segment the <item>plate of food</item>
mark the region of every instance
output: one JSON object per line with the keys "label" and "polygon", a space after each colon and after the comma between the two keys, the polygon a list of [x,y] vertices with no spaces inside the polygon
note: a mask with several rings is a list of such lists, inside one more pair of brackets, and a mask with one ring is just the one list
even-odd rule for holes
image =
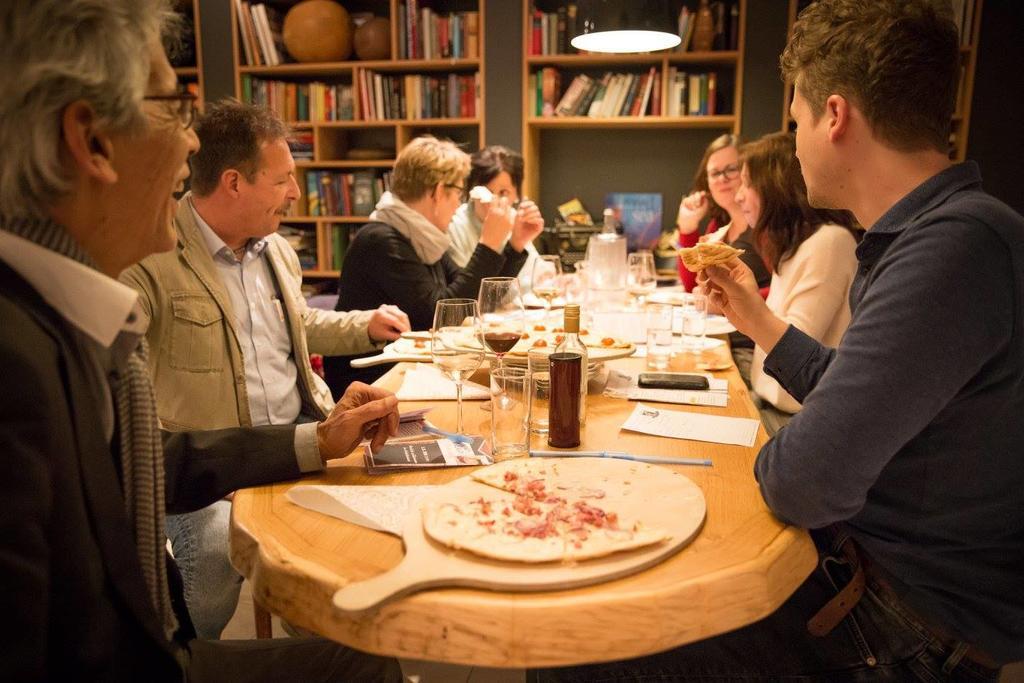
{"label": "plate of food", "polygon": [[[563,328],[549,326],[539,322],[526,324],[527,329],[513,341],[509,338],[516,335],[503,330],[501,334],[510,343],[503,359],[510,360],[518,357],[525,360],[531,351],[552,352],[564,338],[565,334]],[[603,361],[631,356],[637,348],[634,344],[621,338],[601,335],[582,328],[580,332],[580,339],[587,348],[589,361]],[[479,349],[483,347],[479,339],[468,337],[463,342],[467,348]],[[488,358],[495,356],[489,349],[485,349]]]}

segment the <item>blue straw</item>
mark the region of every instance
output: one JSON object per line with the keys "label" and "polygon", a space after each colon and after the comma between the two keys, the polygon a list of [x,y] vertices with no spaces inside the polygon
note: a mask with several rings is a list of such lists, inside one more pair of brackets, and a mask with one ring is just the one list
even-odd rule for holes
{"label": "blue straw", "polygon": [[621,459],[656,464],[692,465],[697,466],[712,466],[712,461],[708,459],[681,458],[639,455],[616,451],[556,451],[530,450],[530,457],[601,457]]}
{"label": "blue straw", "polygon": [[459,443],[471,444],[474,441],[472,437],[467,436],[445,431],[431,425],[425,424],[422,431],[445,437],[454,442]]}

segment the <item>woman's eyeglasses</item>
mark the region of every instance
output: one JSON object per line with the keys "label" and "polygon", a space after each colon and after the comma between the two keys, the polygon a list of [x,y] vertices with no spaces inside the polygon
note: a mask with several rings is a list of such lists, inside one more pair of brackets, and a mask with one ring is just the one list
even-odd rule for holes
{"label": "woman's eyeglasses", "polygon": [[173,94],[163,95],[145,95],[142,100],[150,100],[155,101],[168,102],[172,104],[177,103],[177,107],[176,114],[186,130],[191,127],[195,119],[198,96],[188,91],[183,90]]}
{"label": "woman's eyeglasses", "polygon": [[720,179],[729,180],[733,180],[739,175],[740,169],[739,165],[729,165],[721,169],[708,172],[708,177],[709,181],[715,181]]}

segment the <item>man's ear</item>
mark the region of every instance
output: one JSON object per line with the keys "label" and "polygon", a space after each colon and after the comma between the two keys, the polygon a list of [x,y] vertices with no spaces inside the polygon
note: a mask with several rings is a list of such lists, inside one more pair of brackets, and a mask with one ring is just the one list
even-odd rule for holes
{"label": "man's ear", "polygon": [[848,99],[842,95],[832,94],[826,99],[824,115],[827,121],[827,129],[830,142],[837,142],[847,131],[851,122],[851,105]]}
{"label": "man's ear", "polygon": [[239,196],[239,186],[242,179],[241,174],[238,170],[230,168],[224,171],[220,178],[220,185],[231,197],[236,198]]}
{"label": "man's ear", "polygon": [[119,178],[114,166],[114,145],[110,134],[98,127],[95,113],[90,105],[83,100],[77,100],[66,107],[62,115],[61,123],[62,141],[68,155],[77,172],[106,184],[115,184]]}

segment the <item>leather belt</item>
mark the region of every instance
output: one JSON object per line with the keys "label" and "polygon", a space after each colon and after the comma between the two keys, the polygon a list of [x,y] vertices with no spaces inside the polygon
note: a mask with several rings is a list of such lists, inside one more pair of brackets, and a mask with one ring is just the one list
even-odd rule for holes
{"label": "leather belt", "polygon": [[[865,553],[857,547],[852,539],[846,538],[838,549],[853,571],[850,581],[807,622],[807,629],[813,636],[822,637],[831,632],[853,609],[864,594],[865,589],[868,584],[883,601],[896,605],[933,639],[952,652],[961,652],[961,657],[982,668],[997,672],[1002,666],[982,650],[953,636],[943,628],[933,626],[910,609],[888,582],[870,567],[871,563]],[[950,658],[951,669],[958,662]]]}

